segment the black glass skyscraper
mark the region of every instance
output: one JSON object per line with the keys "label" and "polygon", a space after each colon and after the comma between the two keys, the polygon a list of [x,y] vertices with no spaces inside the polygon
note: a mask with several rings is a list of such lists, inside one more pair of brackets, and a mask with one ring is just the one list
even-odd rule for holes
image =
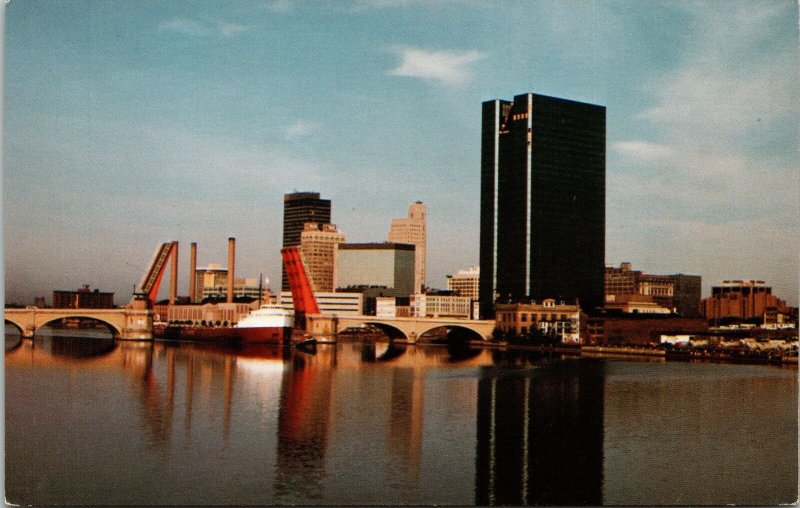
{"label": "black glass skyscraper", "polygon": [[480,269],[480,298],[482,316],[492,316],[495,297],[516,300],[554,298],[572,303],[577,298],[584,311],[603,304],[605,229],[605,107],[530,93],[516,96],[513,101],[495,100],[482,103],[482,118]]}
{"label": "black glass skyscraper", "polygon": [[[312,192],[299,192],[284,195],[283,240],[282,246],[286,247],[299,245],[302,231],[306,222],[331,223],[331,201],[327,199],[320,199],[320,194]],[[289,291],[289,286],[285,266],[282,272],[282,291]]]}

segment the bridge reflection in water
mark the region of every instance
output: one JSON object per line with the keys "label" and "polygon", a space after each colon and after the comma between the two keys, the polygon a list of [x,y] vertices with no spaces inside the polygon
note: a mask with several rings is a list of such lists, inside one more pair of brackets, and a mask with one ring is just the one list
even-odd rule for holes
{"label": "bridge reflection in water", "polygon": [[[797,369],[575,359],[566,360],[536,352],[516,352],[453,346],[398,346],[385,343],[346,342],[318,347],[315,355],[281,347],[231,348],[107,340],[80,346],[75,340],[11,338],[6,350],[6,488],[9,502],[40,505],[329,504],[570,505],[603,504],[776,504],[794,501],[797,495]],[[736,475],[746,470],[747,482]],[[759,439],[768,428],[770,439]]]}

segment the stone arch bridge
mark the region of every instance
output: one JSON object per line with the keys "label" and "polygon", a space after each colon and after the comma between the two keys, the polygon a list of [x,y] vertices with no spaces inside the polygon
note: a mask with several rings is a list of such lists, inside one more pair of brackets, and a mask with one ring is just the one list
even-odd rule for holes
{"label": "stone arch bridge", "polygon": [[19,329],[23,337],[29,338],[34,336],[36,331],[54,321],[64,318],[89,318],[102,322],[109,326],[115,339],[148,340],[152,339],[152,310],[131,308],[109,309],[44,309],[36,308],[16,309],[4,308],[5,322],[10,323]]}
{"label": "stone arch bridge", "polygon": [[495,320],[473,320],[446,318],[383,317],[369,316],[336,316],[320,314],[310,314],[306,316],[307,324],[306,328],[308,333],[315,337],[326,338],[333,338],[335,332],[348,328],[370,325],[381,329],[390,339],[414,343],[425,333],[435,329],[443,327],[449,330],[462,332],[467,339],[489,341],[496,324]]}

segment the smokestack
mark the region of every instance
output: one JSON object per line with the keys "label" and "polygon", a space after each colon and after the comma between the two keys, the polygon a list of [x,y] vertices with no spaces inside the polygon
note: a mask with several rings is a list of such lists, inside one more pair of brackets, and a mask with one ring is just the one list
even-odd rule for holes
{"label": "smokestack", "polygon": [[228,240],[228,260],[227,299],[227,303],[232,303],[234,294],[234,275],[235,271],[234,267],[235,261],[235,238],[231,237]]}
{"label": "smokestack", "polygon": [[189,292],[190,302],[194,303],[196,302],[196,298],[195,294],[196,290],[196,263],[197,245],[195,241],[190,244],[190,269],[189,288]]}
{"label": "smokestack", "polygon": [[177,292],[178,264],[178,247],[179,245],[177,241],[174,241],[173,244],[174,249],[173,254],[171,265],[170,287],[169,296],[169,305],[174,305],[175,303]]}

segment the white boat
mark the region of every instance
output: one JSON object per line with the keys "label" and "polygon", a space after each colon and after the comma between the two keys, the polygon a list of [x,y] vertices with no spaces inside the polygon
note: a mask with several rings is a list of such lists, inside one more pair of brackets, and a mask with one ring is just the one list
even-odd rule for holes
{"label": "white boat", "polygon": [[238,322],[235,326],[243,343],[255,343],[259,342],[270,343],[288,343],[291,338],[293,322],[293,312],[285,309],[279,305],[273,304],[266,304],[253,311]]}

